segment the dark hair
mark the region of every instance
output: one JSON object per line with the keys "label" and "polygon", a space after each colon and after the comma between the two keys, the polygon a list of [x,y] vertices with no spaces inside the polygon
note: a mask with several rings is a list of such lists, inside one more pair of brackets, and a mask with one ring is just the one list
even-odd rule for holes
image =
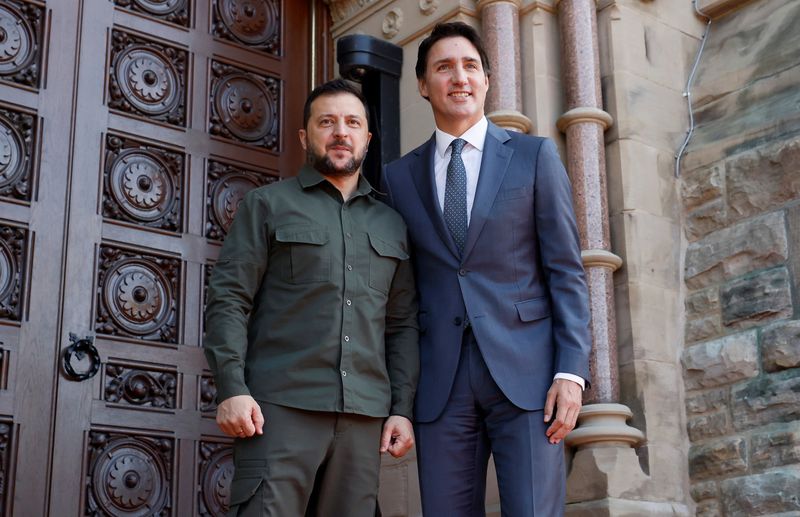
{"label": "dark hair", "polygon": [[369,110],[366,99],[358,88],[343,79],[337,78],[318,86],[310,93],[305,102],[303,116],[303,128],[306,128],[311,115],[311,106],[314,100],[321,96],[327,95],[348,94],[354,95],[363,105],[365,112],[367,124],[369,123]]}
{"label": "dark hair", "polygon": [[442,39],[454,37],[463,37],[469,41],[476,49],[480,57],[482,66],[486,75],[489,76],[491,72],[488,58],[481,39],[476,30],[470,26],[462,22],[451,22],[447,23],[440,23],[436,25],[430,35],[421,42],[418,49],[418,55],[415,70],[417,79],[423,79],[426,70],[428,54],[433,45]]}

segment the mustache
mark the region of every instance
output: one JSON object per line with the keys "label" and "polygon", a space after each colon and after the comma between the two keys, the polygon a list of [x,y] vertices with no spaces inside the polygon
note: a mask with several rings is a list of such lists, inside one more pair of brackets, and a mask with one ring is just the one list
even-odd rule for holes
{"label": "mustache", "polygon": [[343,140],[337,140],[339,139],[335,140],[332,143],[326,147],[329,149],[332,147],[337,146],[345,147],[351,152],[353,151],[353,147],[347,141]]}

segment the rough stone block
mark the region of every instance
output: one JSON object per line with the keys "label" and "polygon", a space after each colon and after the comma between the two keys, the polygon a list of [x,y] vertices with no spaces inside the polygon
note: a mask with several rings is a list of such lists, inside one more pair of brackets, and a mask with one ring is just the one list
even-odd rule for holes
{"label": "rough stone block", "polygon": [[721,484],[723,506],[726,517],[744,517],[800,511],[800,465],[783,469],[779,469],[761,474],[724,480]]}
{"label": "rough stone block", "polygon": [[697,505],[696,512],[696,517],[718,517],[722,515],[721,510],[721,505],[719,501],[715,500],[708,500],[701,503]]}
{"label": "rough stone block", "polygon": [[717,412],[689,419],[687,425],[687,429],[690,440],[694,442],[707,438],[721,436],[727,433],[730,429],[728,411]]}
{"label": "rough stone block", "polygon": [[721,198],[724,194],[724,190],[725,176],[724,178],[725,167],[723,163],[718,163],[708,167],[704,167],[682,174],[681,179],[681,193],[685,212],[689,212],[713,200]]}
{"label": "rough stone block", "polygon": [[700,240],[689,245],[686,252],[685,276],[687,286],[691,289],[697,289],[719,283],[725,280],[750,272],[784,263],[788,255],[788,248],[784,212],[776,212],[748,220],[727,228],[712,233]]}
{"label": "rough stone block", "polygon": [[751,439],[750,458],[751,467],[755,469],[767,469],[796,463],[800,463],[800,421],[779,426],[760,433],[754,434]]}
{"label": "rough stone block", "polygon": [[717,313],[720,309],[719,289],[714,287],[693,292],[687,295],[685,301],[685,305],[687,317],[693,318],[713,313]]}
{"label": "rough stone block", "polygon": [[800,145],[800,140],[790,140],[758,148],[738,155],[729,161],[726,168],[726,186],[729,205],[731,209],[731,217],[744,218],[776,208],[789,201],[800,198]]}
{"label": "rough stone block", "polygon": [[717,336],[722,333],[722,327],[719,315],[712,315],[697,319],[687,320],[686,325],[685,340],[686,344],[690,344]]}
{"label": "rough stone block", "polygon": [[735,429],[742,430],[773,423],[786,422],[800,419],[800,369],[794,369],[770,375],[765,375],[733,388],[732,392],[733,410],[732,415]]}
{"label": "rough stone block", "polygon": [[763,367],[765,371],[772,372],[800,366],[800,320],[795,320],[775,324],[763,330],[761,338],[763,361]]}
{"label": "rough stone block", "polygon": [[795,293],[800,293],[800,205],[796,205],[786,210],[787,224],[788,228],[789,250],[789,267],[792,273],[794,280],[794,287]]}
{"label": "rough stone block", "polygon": [[780,267],[730,282],[721,289],[722,317],[722,322],[726,327],[735,328],[746,328],[761,323],[790,317],[793,312],[790,280],[788,270],[784,267]]}
{"label": "rough stone block", "polygon": [[686,389],[698,389],[718,386],[756,376],[759,372],[758,365],[757,336],[755,330],[731,335],[701,344],[695,345],[685,350],[683,357],[685,372]]}
{"label": "rough stone block", "polygon": [[699,480],[745,472],[747,468],[747,447],[746,440],[740,436],[700,445],[693,445],[689,452],[689,468],[692,479]]}
{"label": "rough stone block", "polygon": [[706,204],[692,211],[686,215],[685,222],[685,232],[687,239],[691,242],[695,241],[713,232],[724,228],[728,225],[727,206],[723,199],[717,199]]}
{"label": "rough stone block", "polygon": [[693,483],[691,487],[691,494],[694,501],[698,502],[718,497],[719,490],[717,481],[707,481],[705,482]]}
{"label": "rough stone block", "polygon": [[700,414],[725,408],[729,405],[730,397],[730,388],[720,388],[694,394],[687,395],[686,400],[686,405],[688,414]]}

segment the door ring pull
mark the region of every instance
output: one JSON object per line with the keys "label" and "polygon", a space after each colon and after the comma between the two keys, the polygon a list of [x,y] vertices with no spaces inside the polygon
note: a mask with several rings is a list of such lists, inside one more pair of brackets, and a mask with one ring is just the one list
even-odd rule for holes
{"label": "door ring pull", "polygon": [[[71,344],[65,350],[63,354],[63,368],[66,375],[69,379],[76,381],[81,381],[89,379],[96,375],[99,370],[101,362],[99,352],[93,344],[93,337],[88,336],[80,340],[75,333],[70,333],[69,337]],[[90,366],[85,372],[77,372],[72,365],[71,361],[74,355],[78,360],[82,360],[84,356],[88,356],[90,360]]]}

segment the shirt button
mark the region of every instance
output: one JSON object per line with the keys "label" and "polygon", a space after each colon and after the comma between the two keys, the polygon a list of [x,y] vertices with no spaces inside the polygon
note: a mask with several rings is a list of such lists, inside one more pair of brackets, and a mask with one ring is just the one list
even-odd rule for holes
{"label": "shirt button", "polygon": [[458,274],[461,276],[466,276],[467,274],[467,270],[463,268],[461,268],[460,270],[459,268]]}
{"label": "shirt button", "polygon": [[345,377],[347,376],[347,372],[343,370],[344,371],[341,371],[342,376]]}
{"label": "shirt button", "polygon": [[349,336],[344,336],[344,341],[349,342],[350,339]]}
{"label": "shirt button", "polygon": [[351,267],[353,266],[348,264],[347,266],[347,270],[350,271],[352,271],[353,268]]}
{"label": "shirt button", "polygon": [[458,317],[455,317],[453,321],[453,324],[457,326],[460,326],[462,323],[462,318]]}
{"label": "shirt button", "polygon": [[347,299],[349,300],[346,300],[346,304],[347,306],[351,306],[352,303],[351,300]]}

